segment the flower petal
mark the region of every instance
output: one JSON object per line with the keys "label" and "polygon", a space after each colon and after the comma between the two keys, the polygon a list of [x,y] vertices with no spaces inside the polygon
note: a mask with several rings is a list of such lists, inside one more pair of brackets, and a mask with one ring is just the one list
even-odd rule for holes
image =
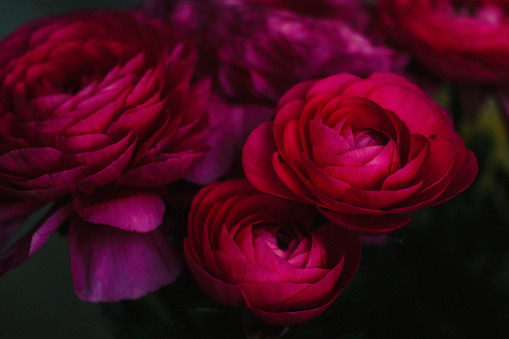
{"label": "flower petal", "polygon": [[58,227],[62,225],[71,215],[74,210],[71,202],[64,205],[53,209],[52,209],[45,218],[28,233],[19,240],[5,252],[0,256],[0,276],[1,276],[11,269],[16,267],[28,259],[40,249]]}
{"label": "flower petal", "polygon": [[412,219],[412,217],[398,217],[389,214],[375,215],[349,214],[343,214],[333,211],[319,208],[320,212],[331,222],[336,224],[347,230],[366,235],[375,235],[384,234],[403,226],[409,223]]}
{"label": "flower petal", "polygon": [[213,299],[231,307],[241,307],[245,305],[240,287],[239,286],[226,283],[214,277],[201,268],[199,264],[197,264],[194,257],[190,251],[189,238],[184,239],[184,249],[186,261],[191,271],[197,282],[206,294]]}
{"label": "flower petal", "polygon": [[160,230],[141,234],[132,232],[128,232],[104,225],[95,225],[76,217],[72,219],[69,231],[69,245],[72,273],[76,293],[80,299],[91,302],[109,302],[127,299],[136,299],[176,280],[180,273],[182,266],[181,260],[172,245]]}
{"label": "flower petal", "polygon": [[111,189],[112,188],[97,191],[91,194],[78,193],[74,195],[74,201],[77,211],[81,218],[92,223],[109,225],[127,231],[132,231],[144,233],[152,231],[158,227],[162,222],[165,209],[164,203],[159,195],[153,191],[143,190]]}
{"label": "flower petal", "polygon": [[242,160],[245,173],[248,180],[258,189],[264,192],[269,192],[275,195],[291,199],[297,201],[303,201],[300,197],[292,191],[284,184],[276,173],[273,166],[273,156],[277,151],[272,132],[273,128],[273,121],[268,121],[263,123],[251,133],[244,147],[242,154]]}

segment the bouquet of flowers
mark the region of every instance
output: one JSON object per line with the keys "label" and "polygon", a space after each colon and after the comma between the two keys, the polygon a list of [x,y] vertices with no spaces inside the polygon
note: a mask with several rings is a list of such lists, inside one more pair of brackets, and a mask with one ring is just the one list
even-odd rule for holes
{"label": "bouquet of flowers", "polygon": [[[0,41],[0,250],[0,275],[7,273],[37,253],[56,231],[68,240],[72,279],[78,299],[100,304],[117,337],[262,338],[331,338],[463,336],[473,333],[495,336],[509,333],[502,320],[509,308],[488,303],[489,328],[469,322],[482,314],[467,307],[463,298],[509,300],[509,291],[497,277],[509,268],[507,181],[509,177],[509,3],[501,0],[452,1],[262,0],[149,0],[131,8],[75,11],[41,18],[23,25]],[[28,224],[32,229],[16,237]]]}

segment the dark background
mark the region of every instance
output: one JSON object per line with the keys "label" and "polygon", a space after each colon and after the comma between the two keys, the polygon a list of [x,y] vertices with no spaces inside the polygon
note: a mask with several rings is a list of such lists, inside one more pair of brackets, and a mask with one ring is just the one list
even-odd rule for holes
{"label": "dark background", "polygon": [[[414,220],[398,232],[383,246],[365,245],[359,272],[331,308],[321,316],[305,324],[292,327],[283,338],[344,338],[348,339],[375,338],[509,338],[509,160],[507,130],[500,129],[501,122],[488,115],[484,122],[470,121],[458,128],[467,132],[466,143],[479,157],[480,171],[475,183],[465,193],[443,205],[417,213]],[[112,338],[111,318],[116,312],[115,306],[102,307],[80,301],[74,294],[66,239],[55,234],[40,251],[27,262],[0,278],[0,338]],[[191,276],[187,272],[177,283],[165,288],[159,296],[167,298],[170,310],[177,316],[168,321],[166,338],[179,337],[187,333],[190,338],[235,338],[242,333],[242,316],[239,310],[226,310],[208,301],[195,284]],[[1,0],[0,5],[0,37],[7,35],[24,22],[45,15],[59,13],[80,8],[124,8],[143,1],[139,0],[84,0],[76,1],[54,0]],[[125,328],[132,338],[144,338],[144,323]],[[134,308],[152,303],[153,295],[139,303],[127,303]],[[488,113],[497,115],[493,107]]]}

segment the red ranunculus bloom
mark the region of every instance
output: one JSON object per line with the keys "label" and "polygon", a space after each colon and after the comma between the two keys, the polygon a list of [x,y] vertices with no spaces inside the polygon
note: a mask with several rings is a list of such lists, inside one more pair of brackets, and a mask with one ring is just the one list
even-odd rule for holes
{"label": "red ranunculus bloom", "polygon": [[382,234],[407,224],[411,218],[400,218],[396,215],[405,214],[446,201],[467,188],[475,178],[478,168],[474,154],[465,147],[446,112],[430,99],[416,86],[399,75],[378,73],[364,79],[348,74],[334,75],[318,81],[305,82],[295,86],[282,97],[277,106],[275,120],[263,123],[249,137],[243,151],[243,163],[247,178],[254,186],[263,191],[304,203],[315,204],[326,217],[345,228],[367,234]]}
{"label": "red ranunculus bloom", "polygon": [[[232,101],[238,103],[252,102],[261,103],[276,103],[280,96],[296,83],[341,72],[346,72],[366,76],[374,72],[399,72],[406,63],[406,56],[398,53],[385,45],[371,30],[371,18],[367,9],[358,0],[283,1],[270,1],[256,0],[250,1],[206,0],[204,1],[182,1],[170,9],[169,19],[188,31],[198,42],[204,72],[213,78],[218,88]],[[156,0],[155,4],[168,5],[168,0]]]}
{"label": "red ranunculus bloom", "polygon": [[158,20],[130,12],[99,11],[95,12],[80,12],[39,20],[24,26],[0,42],[0,194],[5,202],[0,209],[0,219],[6,229],[0,235],[10,234],[20,225],[16,218],[35,207],[25,201],[57,202],[35,230],[2,256],[0,274],[15,266],[33,254],[56,228],[71,217],[69,236],[74,281],[78,295],[85,300],[104,301],[138,297],[175,279],[178,266],[169,245],[157,228],[162,222],[165,207],[160,195],[163,187],[183,177],[207,152],[208,118],[205,108],[209,91],[209,81],[191,82],[196,60],[194,46],[178,31]]}
{"label": "red ranunculus bloom", "polygon": [[410,52],[424,65],[438,76],[453,81],[476,81],[489,82],[508,81],[509,74],[509,2],[505,0],[476,0],[464,1],[442,0],[379,0],[378,3],[381,17],[385,25],[387,33],[396,43]]}
{"label": "red ranunculus bloom", "polygon": [[358,236],[328,224],[310,231],[310,224],[316,211],[313,207],[300,204],[258,191],[245,180],[231,180],[221,183],[215,183],[205,187],[194,198],[189,218],[189,237],[184,241],[186,260],[198,283],[210,297],[229,306],[246,308],[268,323],[279,325],[287,325],[301,323],[319,315],[332,303],[356,273],[360,258],[360,244]]}

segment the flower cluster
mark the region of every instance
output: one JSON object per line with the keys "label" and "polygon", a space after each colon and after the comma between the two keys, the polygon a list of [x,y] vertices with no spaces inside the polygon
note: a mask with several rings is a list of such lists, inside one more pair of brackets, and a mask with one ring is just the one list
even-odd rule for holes
{"label": "flower cluster", "polygon": [[[183,258],[205,294],[225,305],[246,309],[272,325],[300,324],[324,312],[353,278],[360,263],[360,234],[383,235],[410,223],[409,213],[445,202],[462,192],[474,181],[478,170],[477,161],[455,130],[450,115],[404,75],[413,77],[406,65],[413,55],[438,73],[452,79],[497,80],[507,72],[503,54],[507,42],[490,39],[486,48],[444,49],[450,42],[426,31],[431,13],[411,10],[419,19],[405,15],[408,1],[380,1],[378,13],[371,4],[353,0],[291,1],[235,0],[169,1],[155,0],[128,11],[96,11],[71,13],[28,23],[0,42],[0,245],[6,245],[30,214],[40,209],[44,214],[34,228],[0,256],[0,275],[31,257],[58,228],[67,230],[75,291],[82,300],[100,302],[138,298],[178,279]],[[474,18],[454,18],[451,30],[468,35],[454,25],[468,23],[474,31],[485,22],[485,34],[502,22],[498,2],[481,2]],[[183,226],[172,217],[172,201],[178,200],[176,183],[193,182],[192,199],[181,202],[189,213]],[[442,13],[439,24],[453,14],[454,3],[445,10],[433,2],[417,1],[420,7]],[[172,230],[187,227],[183,253],[178,252]],[[398,51],[386,43],[380,25],[401,45],[411,45],[407,51]]]}

